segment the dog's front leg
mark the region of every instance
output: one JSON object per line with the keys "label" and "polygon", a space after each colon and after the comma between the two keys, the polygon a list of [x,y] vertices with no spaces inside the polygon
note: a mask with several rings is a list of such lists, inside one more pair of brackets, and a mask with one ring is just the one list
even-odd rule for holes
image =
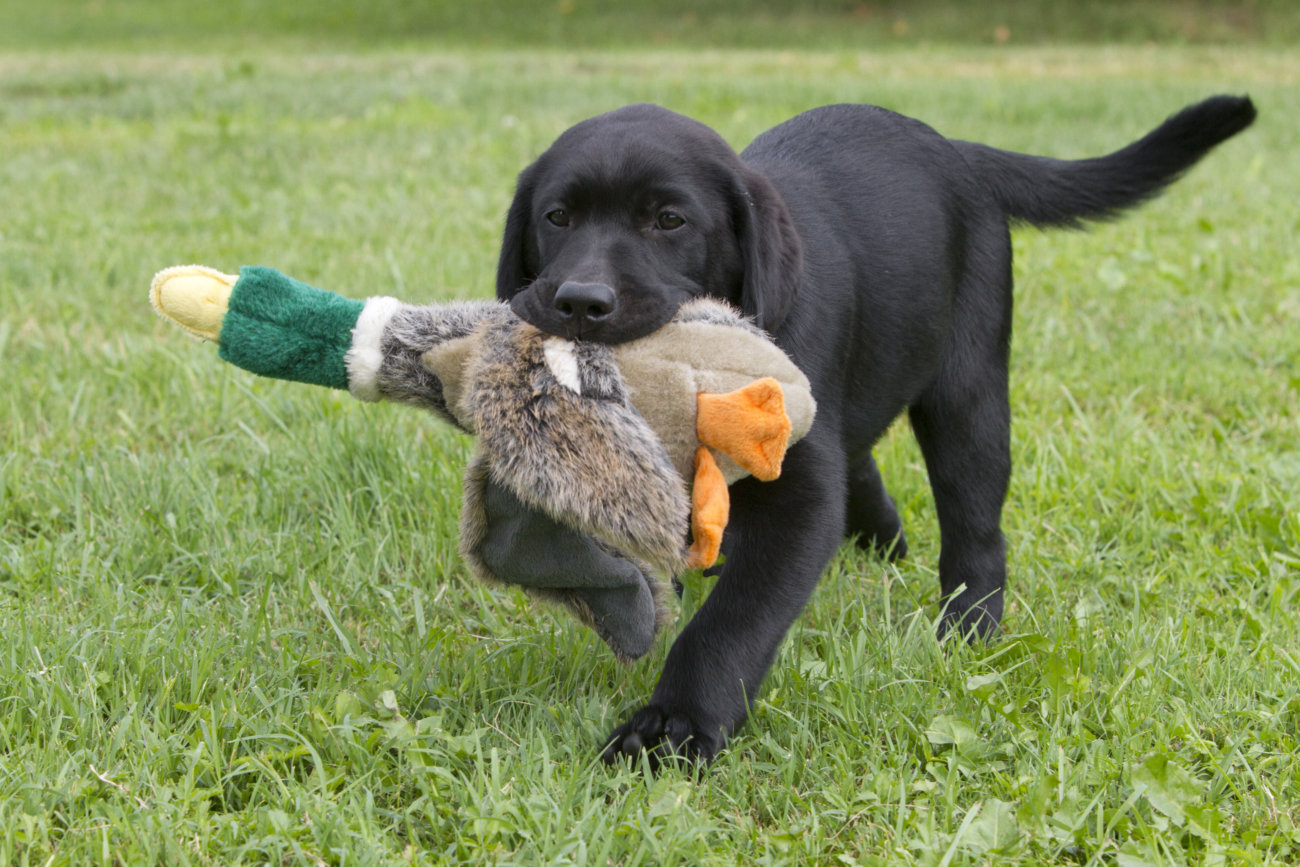
{"label": "dog's front leg", "polygon": [[732,514],[724,547],[728,555],[714,590],[671,648],[660,679],[648,703],[609,735],[603,756],[608,763],[647,750],[653,765],[673,756],[708,761],[721,749],[727,736],[742,723],[787,630],[804,607],[844,533],[845,471],[842,453],[816,436],[816,429],[787,454],[781,477],[774,482],[743,481],[732,487]]}

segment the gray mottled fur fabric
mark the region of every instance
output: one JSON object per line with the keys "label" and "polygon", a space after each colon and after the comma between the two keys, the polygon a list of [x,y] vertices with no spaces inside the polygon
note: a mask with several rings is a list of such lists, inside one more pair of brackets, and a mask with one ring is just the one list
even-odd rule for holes
{"label": "gray mottled fur fabric", "polygon": [[429,350],[470,334],[487,321],[505,321],[513,317],[507,307],[497,302],[475,301],[433,306],[403,305],[385,326],[381,342],[383,361],[377,376],[377,387],[383,399],[415,406],[432,411],[454,425],[464,428],[457,416],[450,411],[442,380],[424,364],[423,358]]}

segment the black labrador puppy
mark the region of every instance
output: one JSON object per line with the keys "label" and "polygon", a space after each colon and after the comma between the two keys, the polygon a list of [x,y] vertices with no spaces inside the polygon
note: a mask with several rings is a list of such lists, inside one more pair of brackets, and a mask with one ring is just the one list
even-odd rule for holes
{"label": "black labrador puppy", "polygon": [[1023,155],[944,137],[920,122],[872,105],[836,105],[811,110],[764,133],[739,155],[707,126],[654,105],[634,105],[586,120],[569,129],[521,175],[507,219],[496,290],[524,320],[553,335],[612,344],[641,337],[665,325],[684,301],[703,294],[731,301],[765,328],[811,379],[818,408],[814,429],[788,453],[781,478],[768,484],[746,479],[733,486],[723,568],[713,593],[675,641],[650,701],[610,735],[606,760],[650,750],[652,762],[671,755],[710,759],[744,718],[785,634],[808,600],[825,567],[846,535],[892,558],[907,551],[900,520],[872,457],[873,444],[905,409],[925,458],[941,527],[942,631],[988,637],[1001,621],[1006,570],[1000,519],[1010,474],[1008,380],[1012,292],[1010,220],[1057,227],[1108,218],[1155,195],[1213,147],[1249,125],[1256,114],[1250,99],[1220,96],[1186,108],[1134,143],[1106,157],[1071,162]]}

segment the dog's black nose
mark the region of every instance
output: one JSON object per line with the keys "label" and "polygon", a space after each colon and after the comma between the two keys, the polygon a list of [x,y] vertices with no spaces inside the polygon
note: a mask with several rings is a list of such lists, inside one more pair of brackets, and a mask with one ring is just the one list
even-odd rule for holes
{"label": "dog's black nose", "polygon": [[587,322],[595,323],[609,316],[616,308],[616,297],[612,288],[602,283],[582,283],[569,281],[562,284],[554,296],[553,306],[565,320],[575,325],[581,325]]}

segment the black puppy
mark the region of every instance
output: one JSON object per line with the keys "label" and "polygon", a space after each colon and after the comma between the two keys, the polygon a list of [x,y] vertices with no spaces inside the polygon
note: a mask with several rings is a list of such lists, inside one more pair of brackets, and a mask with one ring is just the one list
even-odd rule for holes
{"label": "black puppy", "polygon": [[845,535],[895,558],[907,551],[900,520],[872,458],[872,447],[896,416],[907,409],[927,465],[941,530],[942,628],[978,638],[994,632],[1002,614],[1006,567],[1000,516],[1010,477],[1008,359],[1012,320],[1011,219],[1041,226],[1078,226],[1082,220],[1108,218],[1155,195],[1214,146],[1248,126],[1256,115],[1250,99],[1219,96],[1185,109],[1140,140],[1106,157],[1073,162],[1027,156],[942,137],[925,124],[874,106],[838,105],[811,110],[761,135],[739,156],[710,128],[660,107],[638,104],[587,120],[569,129],[521,175],[506,224],[496,290],[523,319],[557,336],[610,343],[632,340],[665,325],[684,301],[701,294],[723,298],[740,307],[772,335],[812,381],[818,412],[812,432],[790,451],[778,481],[736,483],[720,578],[713,592],[673,645],[651,701],[609,736],[606,759],[650,749],[652,761],[669,754],[710,759],[741,722],[786,632]]}

